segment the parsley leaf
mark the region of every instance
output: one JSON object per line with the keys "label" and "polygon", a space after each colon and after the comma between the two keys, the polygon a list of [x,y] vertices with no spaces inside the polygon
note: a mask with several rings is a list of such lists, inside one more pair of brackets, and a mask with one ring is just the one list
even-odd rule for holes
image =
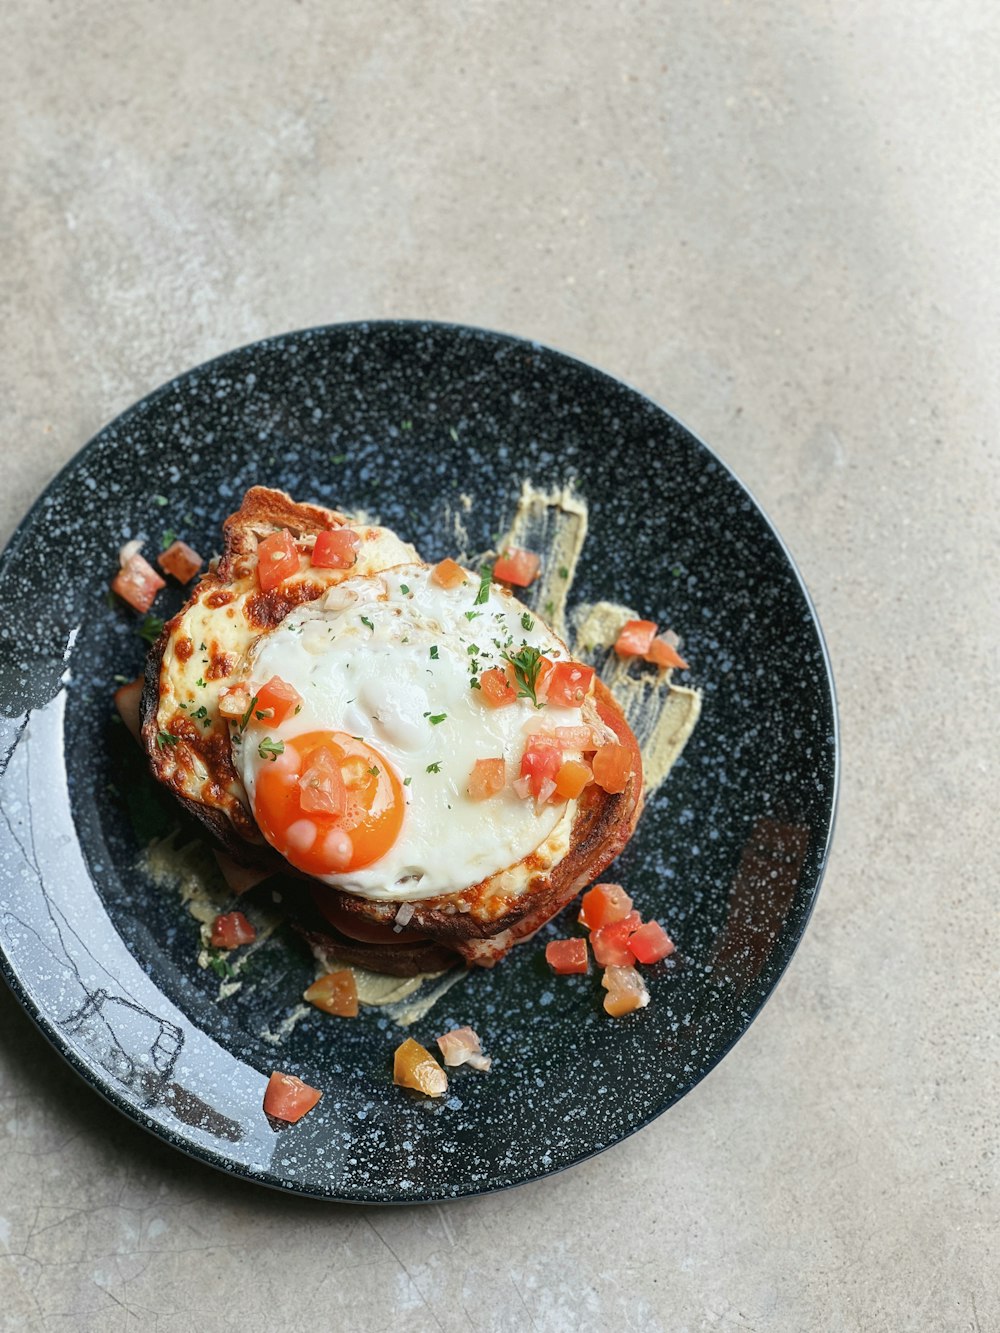
{"label": "parsley leaf", "polygon": [[569,578],[569,569],[564,566],[560,566],[558,570],[559,577],[564,580]]}
{"label": "parsley leaf", "polygon": [[404,786],[408,786],[411,784],[412,778],[411,776],[408,776],[404,779],[403,784]]}
{"label": "parsley leaf", "polygon": [[161,539],[161,543],[160,547],[161,551],[166,551],[177,539],[177,533],[169,529],[163,532]]}
{"label": "parsley leaf", "polygon": [[164,731],[160,731],[157,735],[157,745],[159,749],[163,750],[168,746],[176,746],[179,742],[179,737]]}
{"label": "parsley leaf", "polygon": [[429,715],[429,722],[433,725],[437,725],[444,721],[447,717],[446,712],[441,714]]}
{"label": "parsley leaf", "polygon": [[478,611],[465,611],[465,618],[470,622],[476,618],[482,615],[482,613]]}
{"label": "parsley leaf", "polygon": [[433,773],[437,774],[440,773],[441,761],[437,761],[427,766],[425,771],[428,773]]}
{"label": "parsley leaf", "polygon": [[199,677],[195,683],[198,688],[206,688],[206,683],[203,677]]}
{"label": "parsley leaf", "polygon": [[410,590],[407,584],[400,583],[400,591],[404,596],[409,594]]}
{"label": "parsley leaf", "polygon": [[518,688],[517,697],[529,698],[536,708],[541,707],[537,699],[536,690],[542,659],[541,650],[525,644],[517,653],[503,652],[502,657],[511,665]]}
{"label": "parsley leaf", "polygon": [[152,497],[154,503],[162,507],[167,505],[168,499],[165,495],[157,494]]}
{"label": "parsley leaf", "polygon": [[526,632],[530,632],[534,626],[534,620],[528,612],[525,612],[521,618],[521,623],[522,627]]}
{"label": "parsley leaf", "polygon": [[148,614],[137,627],[136,632],[146,643],[153,644],[159,636],[163,628],[164,622],[162,618]]}
{"label": "parsley leaf", "polygon": [[273,741],[270,737],[266,737],[260,743],[258,747],[258,753],[262,759],[269,758],[273,763],[278,756],[284,752],[285,745],[282,740]]}
{"label": "parsley leaf", "polygon": [[480,586],[475,600],[474,605],[481,605],[488,601],[492,579],[492,567],[487,563],[482,563],[480,570]]}
{"label": "parsley leaf", "polygon": [[360,618],[362,624],[363,624],[373,632],[374,628],[373,624],[370,619],[362,615]]}
{"label": "parsley leaf", "polygon": [[439,656],[438,645],[434,645],[430,647],[429,653],[431,660],[438,660]]}

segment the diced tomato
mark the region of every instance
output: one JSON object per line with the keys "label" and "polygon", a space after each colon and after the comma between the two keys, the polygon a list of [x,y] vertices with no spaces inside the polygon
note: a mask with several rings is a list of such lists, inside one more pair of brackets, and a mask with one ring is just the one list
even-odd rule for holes
{"label": "diced tomato", "polygon": [[444,1071],[431,1054],[412,1038],[407,1038],[394,1052],[393,1081],[397,1085],[411,1088],[432,1097],[443,1096],[448,1087],[448,1078]]}
{"label": "diced tomato", "polygon": [[114,693],[114,702],[118,712],[126,726],[135,739],[139,741],[141,731],[140,702],[144,687],[144,679],[141,675],[133,681],[119,687]]}
{"label": "diced tomato", "polygon": [[358,533],[347,527],[320,532],[316,538],[311,557],[311,566],[319,568],[349,568],[357,562],[360,537]]}
{"label": "diced tomato", "polygon": [[629,750],[623,745],[612,742],[601,746],[594,755],[592,763],[595,782],[604,790],[612,795],[625,790],[632,768],[632,760]]}
{"label": "diced tomato", "polygon": [[560,662],[553,664],[548,683],[547,694],[548,702],[555,705],[569,707],[577,706],[583,701],[589,689],[595,673],[593,668],[574,662]]}
{"label": "diced tomato", "polygon": [[547,962],[555,973],[559,975],[586,973],[588,969],[588,960],[587,941],[582,938],[550,941],[546,946],[545,955]]}
{"label": "diced tomato", "polygon": [[256,938],[256,929],[242,912],[235,911],[230,913],[218,915],[213,922],[211,932],[211,943],[214,948],[230,950],[253,942]]}
{"label": "diced tomato", "polygon": [[490,669],[482,673],[479,679],[481,693],[484,701],[490,708],[499,708],[504,707],[515,702],[517,697],[516,691],[512,685],[506,671],[498,667]]}
{"label": "diced tomato", "polygon": [[558,772],[562,764],[561,748],[548,737],[541,735],[534,735],[529,737],[521,762],[520,776],[529,780],[530,792],[537,798],[541,796],[544,782],[555,783]]}
{"label": "diced tomato", "polygon": [[657,626],[655,622],[643,620],[630,620],[622,627],[614,646],[615,652],[620,656],[643,656],[648,652],[656,634]]}
{"label": "diced tomato", "polygon": [[203,563],[202,557],[186,543],[180,540],[175,540],[156,559],[162,570],[183,584],[188,583],[199,571]]}
{"label": "diced tomato", "polygon": [[258,563],[257,572],[259,585],[262,591],[267,592],[279,586],[282,581],[299,571],[299,555],[290,532],[285,528],[269,535],[260,541],[257,548]]}
{"label": "diced tomato", "polygon": [[641,975],[631,966],[610,966],[605,970],[601,985],[609,992],[604,1000],[604,1009],[613,1016],[620,1016],[645,1006],[649,1000],[649,995]]}
{"label": "diced tomato", "polygon": [[588,764],[580,760],[564,760],[555,775],[556,793],[562,800],[569,800],[576,799],[587,785],[593,780],[592,772]]}
{"label": "diced tomato", "polygon": [[631,966],[635,961],[627,946],[628,939],[641,924],[641,917],[638,911],[630,911],[626,917],[600,927],[591,932],[590,941],[597,963],[604,967],[613,965],[622,966]]}
{"label": "diced tomato", "polygon": [[484,800],[502,791],[505,784],[505,764],[502,757],[476,760],[471,773],[468,785],[468,794],[474,800]]}
{"label": "diced tomato", "polygon": [[658,921],[652,921],[643,925],[631,935],[628,941],[628,948],[638,962],[645,964],[655,963],[675,952],[675,945]]}
{"label": "diced tomato", "polygon": [[443,588],[453,588],[459,586],[467,581],[466,571],[454,560],[446,558],[433,567],[431,574],[431,580]]}
{"label": "diced tomato", "polygon": [[540,566],[540,558],[537,554],[518,548],[509,548],[502,553],[495,563],[493,570],[494,579],[522,587],[527,587],[534,581],[538,574]]}
{"label": "diced tomato", "polygon": [[591,888],[582,898],[579,921],[589,929],[596,929],[626,918],[632,910],[633,900],[618,883],[601,883]]}
{"label": "diced tomato", "polygon": [[142,613],[148,612],[158,591],[166,586],[165,582],[139,552],[133,552],[111,583],[111,590],[136,610]]}
{"label": "diced tomato", "polygon": [[348,968],[323,975],[307,988],[303,995],[304,1000],[327,1013],[338,1016],[355,1017],[359,1015],[359,1003],[355,976]]}
{"label": "diced tomato", "polygon": [[339,758],[329,746],[320,746],[312,752],[298,782],[300,808],[307,813],[321,812],[336,817],[343,816],[347,807],[347,788]]}
{"label": "diced tomato", "polygon": [[666,668],[688,669],[688,664],[671,644],[661,637],[655,637],[644,658],[661,669]]}
{"label": "diced tomato", "polygon": [[323,1094],[294,1076],[275,1071],[271,1075],[264,1095],[263,1108],[265,1113],[276,1119],[292,1124],[296,1123],[306,1114],[317,1105]]}
{"label": "diced tomato", "polygon": [[[274,726],[280,726],[287,718],[300,710],[303,703],[302,697],[293,687],[278,676],[273,676],[257,692],[254,707],[254,716],[257,720],[265,721]],[[264,714],[264,718],[259,718],[258,714]]]}

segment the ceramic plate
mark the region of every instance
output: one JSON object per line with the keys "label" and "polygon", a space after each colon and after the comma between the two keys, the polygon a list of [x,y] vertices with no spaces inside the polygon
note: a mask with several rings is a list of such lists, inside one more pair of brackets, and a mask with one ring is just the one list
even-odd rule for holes
{"label": "ceramic plate", "polygon": [[[294,1192],[347,1201],[407,1202],[488,1192],[557,1171],[621,1140],[682,1098],[744,1033],[780,977],[806,925],[827,857],[837,785],[836,717],[830,672],[815,614],[788,552],[753,500],[720,460],[662,409],[610,376],[539,345],[475,329],[390,321],[324,328],[266,340],[182,375],[127,411],[86,446],[39,498],[0,560],[0,966],[20,1002],[74,1069],[123,1113],[176,1147],[226,1171]],[[449,1025],[472,1024],[494,1061],[490,1074],[456,1071],[447,1100],[429,1101],[391,1085],[391,1052],[403,1034],[380,1009],[351,1021],[295,1011],[314,964],[290,930],[280,928],[247,964],[240,990],[220,1001],[220,976],[198,964],[199,928],[175,889],[149,876],[145,848],[166,835],[182,850],[199,834],[154,787],[110,704],[116,676],[135,676],[145,655],[135,616],[106,597],[120,543],[141,535],[154,551],[172,529],[204,553],[218,549],[220,524],[253,482],[282,487],[296,497],[375,514],[432,560],[454,553],[459,509],[472,551],[486,549],[511,517],[524,476],[541,488],[571,483],[590,505],[590,530],[572,597],[621,601],[680,631],[704,705],[700,725],[666,784],[652,799],[615,871],[646,914],[663,920],[678,944],[675,958],[649,970],[650,1006],[616,1022],[603,1013],[598,975],[553,978],[544,963],[544,932],[492,971],[476,970],[450,989],[410,1032],[427,1045]],[[261,1110],[266,1077],[277,1066],[325,1091],[320,1106],[296,1126],[276,1131]],[[176,588],[157,601],[161,616],[181,602]]]}

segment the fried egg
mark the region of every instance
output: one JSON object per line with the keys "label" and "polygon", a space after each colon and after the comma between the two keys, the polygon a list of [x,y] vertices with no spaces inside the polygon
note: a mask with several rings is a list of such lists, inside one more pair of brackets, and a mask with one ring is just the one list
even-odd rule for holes
{"label": "fried egg", "polygon": [[[544,724],[528,688],[512,705],[491,708],[478,685],[483,674],[528,647],[557,662],[570,658],[565,644],[509,591],[481,583],[473,573],[455,587],[441,587],[428,566],[415,563],[345,579],[316,601],[294,608],[278,625],[259,636],[246,655],[241,682],[253,701],[276,677],[285,693],[281,708],[250,707],[245,718],[231,723],[233,759],[257,826],[269,843],[297,869],[335,887],[371,899],[403,901],[429,898],[477,884],[554,842],[567,842],[577,802],[539,802],[519,795],[513,785],[529,733],[555,727],[593,725],[594,715],[583,706],[546,706]],[[504,760],[504,787],[487,799],[471,799],[468,789],[473,766],[481,759]]]}

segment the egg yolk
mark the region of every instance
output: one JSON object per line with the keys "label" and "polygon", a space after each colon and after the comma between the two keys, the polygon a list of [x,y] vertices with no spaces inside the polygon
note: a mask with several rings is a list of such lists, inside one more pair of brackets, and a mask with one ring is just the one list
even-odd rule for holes
{"label": "egg yolk", "polygon": [[258,772],[254,806],[257,823],[269,843],[297,868],[311,875],[329,875],[358,869],[378,860],[393,846],[401,830],[406,806],[400,781],[378,750],[344,732],[315,730],[285,742],[283,752]]}

